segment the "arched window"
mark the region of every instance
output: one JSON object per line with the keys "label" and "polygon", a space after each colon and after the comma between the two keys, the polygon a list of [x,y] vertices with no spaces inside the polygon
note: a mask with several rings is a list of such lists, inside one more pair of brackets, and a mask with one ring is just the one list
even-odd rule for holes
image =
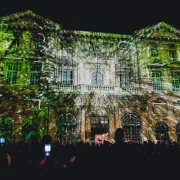
{"label": "arched window", "polygon": [[179,121],[176,125],[176,132],[177,138],[177,142],[180,143],[180,123]]}
{"label": "arched window", "polygon": [[123,119],[123,124],[124,134],[125,138],[127,141],[132,140],[132,141],[140,143],[141,141],[141,126],[139,118],[134,114],[126,114]]}
{"label": "arched window", "polygon": [[58,137],[60,141],[65,144],[70,143],[76,142],[77,138],[77,122],[76,118],[72,115],[68,113],[65,113],[63,114],[58,118],[56,123],[57,131],[57,139]]}
{"label": "arched window", "polygon": [[99,72],[93,72],[91,75],[91,85],[103,85],[103,74]]}
{"label": "arched window", "polygon": [[157,122],[155,126],[156,132],[156,139],[160,141],[168,141],[169,140],[168,129],[168,125],[164,122],[162,121],[158,121],[160,122]]}

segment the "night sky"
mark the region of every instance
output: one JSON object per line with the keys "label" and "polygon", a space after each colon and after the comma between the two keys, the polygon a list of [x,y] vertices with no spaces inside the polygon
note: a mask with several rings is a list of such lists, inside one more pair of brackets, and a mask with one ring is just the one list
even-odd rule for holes
{"label": "night sky", "polygon": [[71,0],[73,1],[63,0],[33,0],[29,1],[25,0],[0,0],[0,16],[4,16],[10,14],[27,10],[31,10],[35,13],[39,15],[50,19],[60,24],[63,29],[74,30],[78,30],[93,31],[114,33],[127,34],[132,34],[136,30],[161,22],[165,22],[170,24],[180,30],[180,6],[172,0],[165,2],[159,2],[160,0],[143,1],[139,0],[114,1],[110,0],[109,2],[104,0],[98,1],[99,0],[93,1],[94,0],[89,1],[83,0],[85,1]]}

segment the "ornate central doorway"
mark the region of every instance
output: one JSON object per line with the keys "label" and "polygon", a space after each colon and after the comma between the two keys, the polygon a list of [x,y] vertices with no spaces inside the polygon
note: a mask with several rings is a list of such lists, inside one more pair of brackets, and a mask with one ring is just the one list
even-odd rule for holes
{"label": "ornate central doorway", "polygon": [[106,116],[93,116],[95,117],[91,117],[91,137],[94,138],[95,138],[96,135],[104,134],[108,134],[109,132],[109,118]]}

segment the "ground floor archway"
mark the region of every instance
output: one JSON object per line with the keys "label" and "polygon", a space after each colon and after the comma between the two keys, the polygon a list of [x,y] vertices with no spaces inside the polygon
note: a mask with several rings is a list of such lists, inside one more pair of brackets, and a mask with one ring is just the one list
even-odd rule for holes
{"label": "ground floor archway", "polygon": [[126,114],[123,118],[123,125],[125,140],[127,141],[131,141],[139,143],[141,142],[141,125],[140,120],[135,114],[129,113],[130,114]]}
{"label": "ground floor archway", "polygon": [[168,125],[164,122],[162,121],[160,121],[156,123],[155,127],[156,139],[161,142],[164,141],[168,141],[169,139],[168,129]]}
{"label": "ground floor archway", "polygon": [[64,114],[60,115],[56,122],[57,134],[57,138],[62,144],[73,143],[77,141],[77,135],[78,137],[77,130],[77,119],[72,114],[68,113],[62,113]]}
{"label": "ground floor archway", "polygon": [[95,140],[96,141],[103,141],[105,137],[108,137],[109,131],[109,117],[107,116],[94,116],[92,117],[91,118],[91,138]]}

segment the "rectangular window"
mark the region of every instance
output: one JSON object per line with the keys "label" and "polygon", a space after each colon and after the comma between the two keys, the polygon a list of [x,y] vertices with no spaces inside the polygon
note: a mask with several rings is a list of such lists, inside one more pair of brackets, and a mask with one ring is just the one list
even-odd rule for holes
{"label": "rectangular window", "polygon": [[162,81],[161,72],[152,72],[152,80],[153,90],[162,90]]}
{"label": "rectangular window", "polygon": [[92,117],[91,122],[91,128],[109,128],[109,121],[108,117],[104,116],[94,116],[96,117]]}
{"label": "rectangular window", "polygon": [[120,76],[120,87],[123,88],[128,88],[132,87],[132,73],[130,72],[123,72],[125,73],[121,73]]}
{"label": "rectangular window", "polygon": [[68,85],[72,85],[73,83],[73,70],[64,70],[63,73],[63,84]]}
{"label": "rectangular window", "polygon": [[40,79],[41,68],[41,64],[37,63],[33,64],[31,64],[30,73],[30,84],[33,85],[39,85]]}
{"label": "rectangular window", "polygon": [[91,85],[103,85],[103,80],[104,82],[103,78],[103,74],[99,72],[95,72],[91,74]]}
{"label": "rectangular window", "polygon": [[17,76],[18,68],[18,64],[8,64],[7,68],[6,83],[9,84],[16,84]]}
{"label": "rectangular window", "polygon": [[172,90],[175,91],[179,91],[180,89],[180,72],[175,72],[171,74],[172,80]]}
{"label": "rectangular window", "polygon": [[170,59],[175,59],[176,57],[176,51],[174,50],[169,50],[169,55]]}
{"label": "rectangular window", "polygon": [[159,55],[158,50],[159,49],[151,49],[151,56],[153,57],[157,57]]}

